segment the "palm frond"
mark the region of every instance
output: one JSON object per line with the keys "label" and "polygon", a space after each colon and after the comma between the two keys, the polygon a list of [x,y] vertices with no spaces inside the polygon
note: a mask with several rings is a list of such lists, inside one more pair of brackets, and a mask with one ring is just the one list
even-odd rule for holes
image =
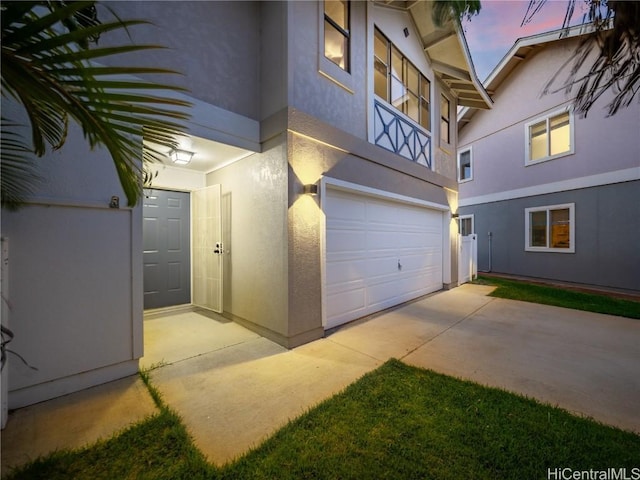
{"label": "palm frond", "polygon": [[0,143],[0,149],[2,153],[2,160],[0,164],[0,183],[1,199],[3,207],[14,210],[19,207],[32,193],[39,180],[33,161],[33,153],[24,139],[16,130],[25,127],[11,122],[3,118],[1,122]]}
{"label": "palm frond", "polygon": [[481,4],[480,0],[435,0],[432,5],[432,20],[437,27],[442,27],[452,21],[459,21],[465,19],[469,20],[475,15],[479,13],[481,9]]}
{"label": "palm frond", "polygon": [[[610,0],[606,2],[590,0],[587,16],[589,21],[593,26],[593,32],[588,34],[580,40],[572,57],[562,65],[545,86],[543,94],[564,90],[568,96],[577,86],[574,102],[574,110],[585,117],[600,98],[607,92],[613,92],[613,98],[606,107],[608,116],[614,115],[622,108],[630,106],[640,93],[640,2]],[[522,24],[527,23],[541,8],[547,0],[530,0],[529,7]],[[569,0],[563,26],[567,33],[574,13],[576,0]],[[564,74],[564,81],[558,80]]]}
{"label": "palm frond", "polygon": [[[144,155],[142,146],[144,135],[153,132],[154,142],[169,148],[176,146],[175,136],[185,133],[184,121],[189,118],[187,110],[191,103],[176,98],[175,94],[185,90],[180,87],[150,82],[140,79],[131,80],[131,75],[146,74],[178,74],[164,68],[116,67],[94,63],[126,53],[164,48],[158,45],[120,45],[97,48],[83,47],[102,34],[148,23],[140,20],[116,21],[101,23],[89,17],[78,20],[78,14],[92,10],[96,2],[53,2],[56,7],[37,15],[33,10],[43,2],[32,2],[32,8],[27,9],[15,2],[3,2],[2,61],[2,93],[13,97],[24,107],[31,124],[33,151],[40,157],[46,152],[46,147],[59,148],[66,138],[68,118],[72,119],[81,126],[84,136],[92,148],[101,145],[109,151],[121,184],[131,207],[141,196],[141,160],[157,159],[156,155]],[[5,23],[5,11],[12,20]],[[60,29],[60,23],[67,27],[66,31]],[[150,93],[164,91],[167,95]]]}

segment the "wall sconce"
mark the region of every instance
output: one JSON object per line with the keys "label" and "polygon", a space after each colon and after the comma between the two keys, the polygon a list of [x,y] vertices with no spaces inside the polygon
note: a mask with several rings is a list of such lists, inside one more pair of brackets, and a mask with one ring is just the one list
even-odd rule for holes
{"label": "wall sconce", "polygon": [[177,165],[185,165],[189,164],[194,154],[195,153],[186,150],[178,149],[172,149],[169,155],[171,161]]}
{"label": "wall sconce", "polygon": [[456,219],[459,218],[459,214],[457,213],[452,213],[452,219]]}
{"label": "wall sconce", "polygon": [[318,193],[318,185],[316,184],[306,184],[308,185],[304,185],[304,194],[309,194],[313,196],[317,195]]}

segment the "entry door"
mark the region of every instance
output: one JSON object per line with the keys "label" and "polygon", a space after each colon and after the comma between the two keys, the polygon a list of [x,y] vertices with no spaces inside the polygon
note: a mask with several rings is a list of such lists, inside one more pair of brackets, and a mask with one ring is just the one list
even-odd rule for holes
{"label": "entry door", "polygon": [[143,239],[144,251],[143,256],[144,268],[143,272],[144,282],[144,309],[158,308],[191,303],[190,276],[190,193],[158,190],[153,189],[150,195],[143,200]]}
{"label": "entry door", "polygon": [[193,191],[193,305],[220,313],[223,309],[222,299],[223,295],[223,260],[224,246],[222,242],[221,192],[220,184]]}

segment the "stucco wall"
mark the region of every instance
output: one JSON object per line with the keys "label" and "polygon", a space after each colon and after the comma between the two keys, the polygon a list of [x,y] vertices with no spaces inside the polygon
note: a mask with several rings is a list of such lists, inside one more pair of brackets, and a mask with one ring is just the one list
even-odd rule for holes
{"label": "stucco wall", "polygon": [[[640,218],[640,204],[637,200],[640,189],[640,180],[616,184],[478,205],[460,208],[460,214],[474,214],[475,227],[478,238],[478,271],[489,270],[489,241],[488,232],[492,232],[491,269],[496,272],[552,279],[601,286],[640,290],[640,256],[635,239],[640,238],[640,226],[635,219]],[[525,252],[525,208],[560,204],[575,203],[575,253]]]}
{"label": "stucco wall", "polygon": [[[134,43],[162,45],[170,48],[123,55],[121,59],[111,60],[112,64],[161,67],[176,70],[182,74],[169,77],[165,75],[148,77],[161,82],[170,82],[190,90],[192,97],[253,119],[259,119],[259,96],[260,2],[196,1],[129,1],[125,2],[106,2],[105,7],[111,8],[123,19],[141,19],[149,21],[151,25],[134,26],[129,29]],[[125,34],[118,32],[102,35],[100,45],[131,43]],[[103,20],[112,18],[105,8],[99,8],[99,18]]]}
{"label": "stucco wall", "polygon": [[259,2],[261,19],[260,28],[260,68],[259,91],[260,120],[264,120],[285,108],[288,103],[288,81],[289,67],[287,59],[287,43],[289,39],[287,25],[289,8],[286,2],[266,1],[268,2]]}
{"label": "stucco wall", "polygon": [[[367,2],[351,2],[351,67],[349,75],[324,58],[323,41],[323,18],[322,2],[289,2],[289,53],[289,79],[291,87],[289,98],[289,105],[295,107],[356,136],[366,139],[367,131],[366,113],[367,85],[367,67],[370,63],[367,54],[367,39],[366,18]],[[335,82],[342,82],[342,86]]]}
{"label": "stucco wall", "polygon": [[224,168],[210,173],[206,180],[208,185],[222,184],[223,224],[223,234],[227,252],[224,258],[224,312],[237,319],[246,321],[268,330],[260,332],[280,341],[288,334],[287,299],[287,183],[286,138],[282,135],[263,145],[263,152],[249,156]]}

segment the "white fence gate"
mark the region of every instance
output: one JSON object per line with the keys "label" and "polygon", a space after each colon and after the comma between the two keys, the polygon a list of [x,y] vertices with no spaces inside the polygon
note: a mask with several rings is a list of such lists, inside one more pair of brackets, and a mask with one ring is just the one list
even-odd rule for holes
{"label": "white fence gate", "polygon": [[458,283],[461,284],[469,282],[476,278],[477,278],[477,235],[474,234],[463,236],[459,234],[459,247],[458,270]]}

